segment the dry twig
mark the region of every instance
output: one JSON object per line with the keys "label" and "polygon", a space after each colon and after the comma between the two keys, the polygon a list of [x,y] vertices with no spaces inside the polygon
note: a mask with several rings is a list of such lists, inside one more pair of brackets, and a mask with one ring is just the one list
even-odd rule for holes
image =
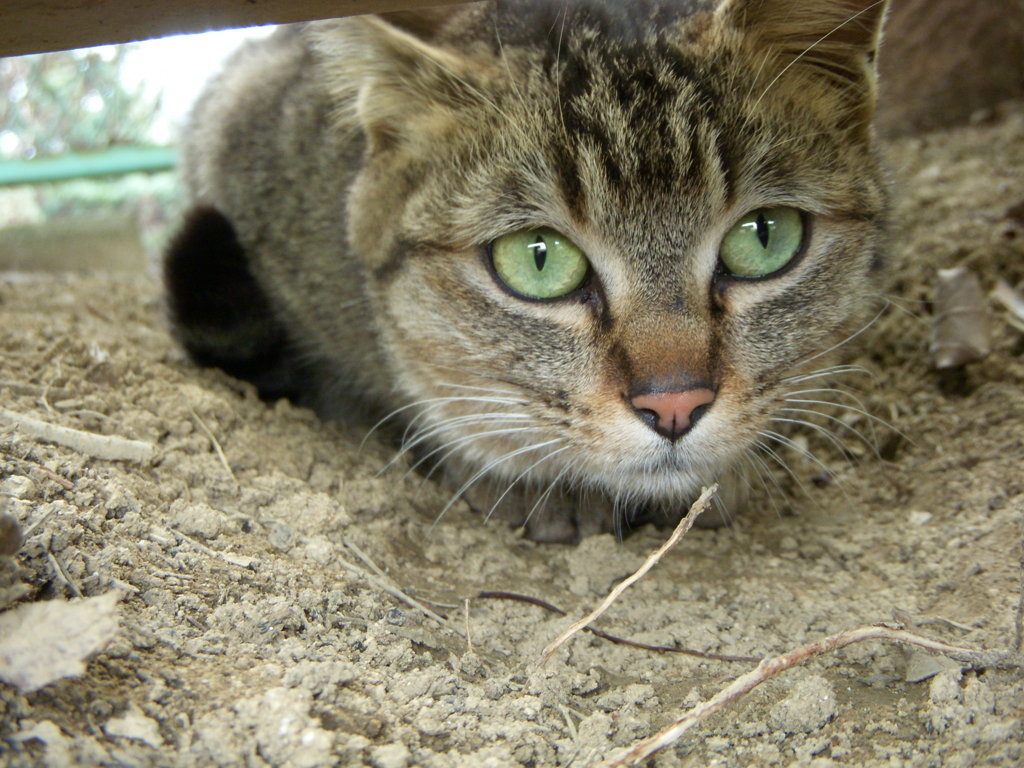
{"label": "dry twig", "polygon": [[[687,655],[706,660],[730,662],[759,662],[761,657],[743,656],[711,653],[692,649],[654,645],[631,640],[614,635],[588,625],[584,630],[606,641],[616,644],[656,653]],[[482,591],[475,596],[479,599],[498,599],[522,602],[539,607],[562,616],[567,615],[566,611],[551,603],[535,597],[512,592],[498,591]]]}
{"label": "dry twig", "polygon": [[623,756],[598,764],[593,768],[625,768],[638,765],[662,749],[675,743],[689,730],[713,712],[735,701],[756,687],[780,674],[817,656],[868,640],[876,640],[920,647],[932,652],[939,653],[976,668],[1020,667],[1023,661],[1014,653],[1003,651],[981,651],[947,644],[905,631],[882,626],[872,626],[841,632],[776,657],[763,659],[756,668],[738,678],[711,698],[695,706],[670,726],[655,735],[636,744]]}
{"label": "dry twig", "polygon": [[640,579],[676,545],[690,529],[695,521],[708,507],[719,486],[714,484],[709,488],[705,488],[698,499],[692,504],[688,513],[680,522],[667,541],[654,553],[646,561],[637,571],[618,585],[592,613],[576,622],[558,637],[555,641],[545,648],[539,666],[546,664],[558,649],[573,636],[581,631],[607,611],[623,592]]}
{"label": "dry twig", "polygon": [[[168,527],[167,530],[198,551],[231,565],[243,569],[250,570],[256,562],[256,558],[244,555],[239,555],[229,552],[214,550],[208,547],[174,527]],[[165,560],[173,569],[175,567],[172,561]]]}
{"label": "dry twig", "polygon": [[993,296],[1007,309],[1010,314],[1009,320],[1011,325],[1024,332],[1024,293],[1014,288],[1004,278],[999,278],[993,291]]}
{"label": "dry twig", "polygon": [[84,596],[76,583],[70,578],[62,564],[48,547],[46,553],[56,576],[58,580],[66,586],[72,593],[76,597],[80,598]]}
{"label": "dry twig", "polygon": [[22,433],[41,441],[57,444],[96,458],[117,461],[135,461],[141,463],[149,463],[155,452],[154,446],[150,443],[113,436],[101,435],[56,425],[0,408],[0,422],[14,425]]}
{"label": "dry twig", "polygon": [[341,558],[337,558],[339,564],[351,572],[361,576],[375,586],[415,609],[446,628],[465,638],[464,631],[446,618],[432,610],[391,583],[384,573],[356,546],[345,539],[344,545],[366,563],[377,573],[372,573]]}
{"label": "dry twig", "polygon": [[190,406],[190,412],[196,422],[209,439],[223,467],[237,488],[239,486],[239,482],[230,465],[220,443],[210,428],[194,409]]}
{"label": "dry twig", "polygon": [[11,454],[4,450],[0,449],[2,453],[23,467],[27,467],[26,471],[31,471],[31,469],[36,469],[43,473],[48,479],[56,483],[66,490],[72,490],[76,487],[73,482],[55,472],[39,462],[29,459],[25,457],[21,457]]}
{"label": "dry twig", "polygon": [[1020,575],[1020,580],[1018,590],[1018,602],[1015,613],[1014,628],[1014,648],[1018,654],[1024,652],[1024,540],[1020,544],[1020,559],[1019,563]]}
{"label": "dry twig", "polygon": [[69,398],[71,394],[69,390],[62,388],[54,388],[19,382],[6,380],[0,382],[0,390],[9,390],[13,395],[32,396],[38,397],[47,391],[51,397],[61,399]]}

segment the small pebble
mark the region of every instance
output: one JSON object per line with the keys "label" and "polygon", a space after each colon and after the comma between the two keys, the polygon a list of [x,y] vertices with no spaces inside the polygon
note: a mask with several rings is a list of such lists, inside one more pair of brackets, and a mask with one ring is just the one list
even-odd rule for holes
{"label": "small pebble", "polygon": [[31,500],[37,498],[38,494],[38,490],[34,481],[29,477],[18,475],[12,475],[4,480],[0,485],[0,492],[7,494],[13,498],[25,501]]}
{"label": "small pebble", "polygon": [[909,521],[911,525],[919,526],[927,524],[933,517],[932,513],[916,510],[909,513]]}
{"label": "small pebble", "polygon": [[412,755],[404,744],[390,744],[381,746],[373,747],[370,751],[370,761],[374,768],[407,768]]}
{"label": "small pebble", "polygon": [[820,675],[812,675],[799,680],[794,684],[785,698],[775,704],[770,711],[769,720],[772,727],[787,733],[813,733],[838,714],[838,705],[835,692],[830,682]]}

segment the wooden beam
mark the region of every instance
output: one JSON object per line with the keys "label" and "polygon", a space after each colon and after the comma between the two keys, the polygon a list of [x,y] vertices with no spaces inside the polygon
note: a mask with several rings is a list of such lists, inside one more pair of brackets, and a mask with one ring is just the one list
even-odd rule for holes
{"label": "wooden beam", "polygon": [[467,0],[3,0],[0,4],[0,57],[131,41],[175,34],[248,26],[285,23],[374,12],[382,12],[458,3]]}

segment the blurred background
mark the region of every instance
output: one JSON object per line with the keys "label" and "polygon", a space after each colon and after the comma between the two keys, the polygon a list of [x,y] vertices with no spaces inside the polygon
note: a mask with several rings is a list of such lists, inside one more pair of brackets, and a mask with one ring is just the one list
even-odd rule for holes
{"label": "blurred background", "polygon": [[168,230],[178,214],[174,147],[191,105],[208,78],[219,69],[223,61],[244,39],[268,35],[273,26],[172,37],[143,42],[0,59],[0,271],[88,269],[117,270],[155,270]]}

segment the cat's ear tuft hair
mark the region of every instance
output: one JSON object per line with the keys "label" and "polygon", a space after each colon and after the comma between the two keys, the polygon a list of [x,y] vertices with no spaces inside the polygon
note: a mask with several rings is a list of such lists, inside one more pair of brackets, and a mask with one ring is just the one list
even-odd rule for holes
{"label": "cat's ear tuft hair", "polygon": [[390,13],[313,24],[310,31],[314,51],[328,86],[342,110],[353,112],[368,137],[371,152],[392,148],[406,140],[423,139],[456,125],[458,109],[487,101],[480,88],[489,77],[490,68],[486,60],[434,43],[434,37],[457,11],[457,7]]}
{"label": "cat's ear tuft hair", "polygon": [[442,7],[403,11],[399,11],[377,14],[378,18],[425,41],[431,40],[460,10],[457,6],[444,6]]}
{"label": "cat's ear tuft hair", "polygon": [[790,73],[798,76],[809,73],[818,78],[824,78],[845,90],[851,98],[873,111],[875,95],[877,54],[889,1],[885,0],[725,0],[716,11],[720,19],[754,41],[756,45],[767,48],[766,56],[772,65],[765,67],[765,74],[772,78],[780,78]]}

